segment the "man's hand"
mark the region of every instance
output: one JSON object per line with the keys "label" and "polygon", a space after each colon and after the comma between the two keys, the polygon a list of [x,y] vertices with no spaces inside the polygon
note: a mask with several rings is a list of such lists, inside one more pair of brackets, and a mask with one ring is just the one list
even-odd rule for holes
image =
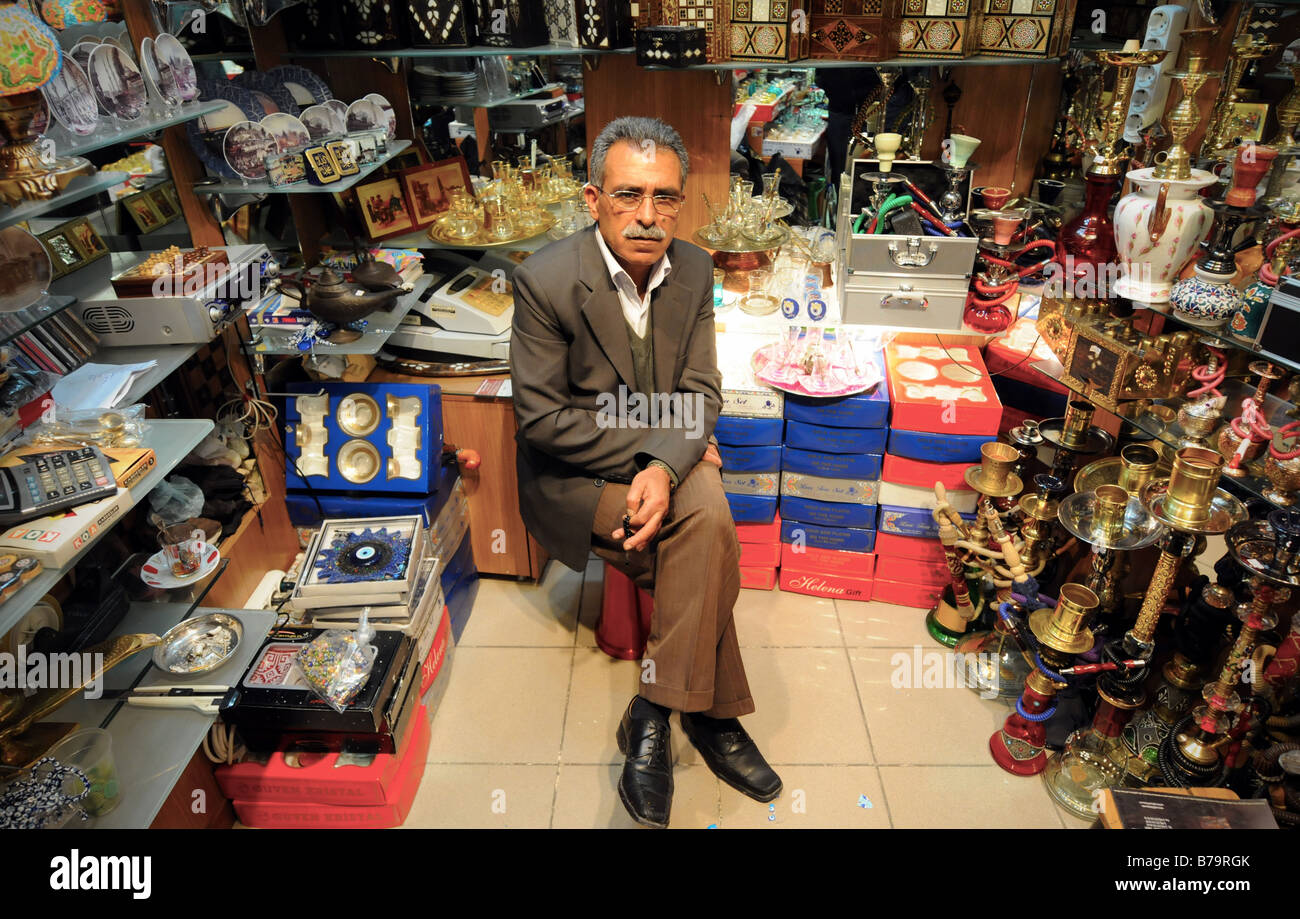
{"label": "man's hand", "polygon": [[702,459],[712,463],[721,469],[723,464],[720,454],[716,445],[712,443],[709,443],[703,455]]}
{"label": "man's hand", "polygon": [[611,534],[612,538],[625,540],[623,547],[625,551],[639,551],[647,548],[657,532],[668,510],[670,498],[670,479],[666,471],[659,467],[649,467],[638,474],[631,483],[627,496],[627,512],[631,519],[633,533],[626,533],[622,527]]}

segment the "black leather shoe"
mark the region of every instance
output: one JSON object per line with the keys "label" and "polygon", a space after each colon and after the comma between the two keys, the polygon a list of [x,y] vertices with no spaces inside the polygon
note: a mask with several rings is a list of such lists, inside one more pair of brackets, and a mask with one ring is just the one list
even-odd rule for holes
{"label": "black leather shoe", "polygon": [[767,763],[752,740],[737,719],[721,719],[716,722],[722,729],[709,726],[701,719],[684,712],[680,714],[682,728],[713,773],[721,780],[742,793],[761,802],[769,802],[779,795],[783,787],[781,780]]}
{"label": "black leather shoe", "polygon": [[673,781],[670,739],[670,726],[667,720],[633,717],[631,703],[617,730],[618,748],[627,758],[618,783],[619,796],[629,813],[639,824],[660,828],[668,827],[673,790]]}

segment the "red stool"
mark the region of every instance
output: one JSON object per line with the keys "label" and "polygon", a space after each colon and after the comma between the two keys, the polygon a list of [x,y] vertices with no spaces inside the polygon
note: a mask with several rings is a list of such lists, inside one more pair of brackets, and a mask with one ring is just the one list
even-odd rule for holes
{"label": "red stool", "polygon": [[598,646],[611,657],[622,660],[636,660],[642,657],[650,630],[653,610],[653,597],[607,561],[604,567],[604,577],[601,612],[596,628],[595,636]]}

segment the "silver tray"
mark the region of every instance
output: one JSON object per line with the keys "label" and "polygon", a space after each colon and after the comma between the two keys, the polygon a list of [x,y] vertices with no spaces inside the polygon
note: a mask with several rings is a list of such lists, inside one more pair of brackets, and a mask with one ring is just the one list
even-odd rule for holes
{"label": "silver tray", "polygon": [[223,613],[211,613],[186,620],[173,627],[163,636],[161,644],[155,647],[152,658],[154,665],[167,674],[182,676],[207,672],[217,668],[232,657],[242,638],[242,623],[236,618]]}

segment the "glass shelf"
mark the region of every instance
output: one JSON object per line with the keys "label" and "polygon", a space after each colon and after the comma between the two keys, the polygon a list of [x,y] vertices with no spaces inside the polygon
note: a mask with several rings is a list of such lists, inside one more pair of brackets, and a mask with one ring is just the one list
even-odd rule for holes
{"label": "glass shelf", "polygon": [[0,346],[23,334],[52,316],[62,311],[77,301],[77,297],[47,294],[37,303],[22,310],[0,314]]}
{"label": "glass shelf", "polygon": [[394,140],[389,143],[387,154],[373,162],[362,166],[357,174],[327,185],[317,186],[306,182],[284,187],[277,187],[261,182],[250,182],[246,184],[239,182],[227,181],[202,185],[196,184],[193,188],[196,194],[244,194],[255,195],[278,194],[299,194],[340,193],[356,186],[389,161],[411,146],[411,140]]}
{"label": "glass shelf", "polygon": [[150,109],[135,122],[122,122],[120,131],[109,130],[103,126],[93,134],[85,137],[73,135],[59,127],[51,128],[46,136],[55,140],[57,156],[80,156],[110,146],[121,143],[177,125],[185,123],[195,118],[221,110],[227,104],[219,99],[189,103],[169,111]]}
{"label": "glass shelf", "polygon": [[551,83],[539,88],[531,89],[492,100],[487,100],[479,98],[464,99],[421,97],[420,105],[441,105],[457,108],[478,108],[489,109],[542,94],[563,87],[558,83]]}
{"label": "glass shelf", "polygon": [[[1176,419],[1166,422],[1155,414],[1135,412],[1133,416],[1122,416],[1122,420],[1149,435],[1162,446],[1167,459],[1171,459],[1174,451],[1186,445],[1190,435],[1186,433]],[[1272,486],[1262,473],[1268,454],[1266,448],[1256,459],[1245,464],[1247,474],[1240,477],[1222,476],[1220,487],[1266,501],[1276,506],[1283,505],[1266,497],[1264,492]],[[1219,430],[1232,419],[1239,415],[1242,402],[1255,392],[1255,383],[1229,378],[1217,388],[1227,401],[1213,432],[1199,444],[1218,451],[1217,438]],[[1300,414],[1292,403],[1268,394],[1260,412],[1274,431],[1286,424],[1300,418]],[[1085,399],[1089,398],[1089,392],[1062,379],[1062,368],[1058,361],[1052,360],[1030,363],[1031,367]],[[1175,411],[1192,400],[1180,397],[1175,399],[1141,400],[1152,406],[1164,406]]]}
{"label": "glass shelf", "polygon": [[378,352],[400,325],[402,320],[422,296],[443,279],[441,275],[426,273],[414,282],[412,292],[399,299],[392,308],[365,316],[366,330],[358,340],[344,344],[333,344],[315,341],[312,349],[303,352],[289,343],[301,327],[295,326],[257,326],[255,330],[255,352],[264,355],[303,356],[314,353],[321,356],[358,354],[370,355]]}
{"label": "glass shelf", "polygon": [[8,227],[41,215],[106,190],[128,180],[128,174],[121,172],[109,171],[75,178],[63,192],[47,200],[27,201],[15,207],[0,209],[0,228]]}
{"label": "glass shelf", "polygon": [[656,65],[641,65],[642,69],[671,71],[678,70],[707,70],[718,71],[741,70],[789,70],[863,68],[877,69],[883,67],[916,68],[978,66],[1006,66],[1048,64],[1059,62],[1061,58],[1030,58],[989,56],[959,59],[947,58],[897,58],[876,62],[858,61],[805,59],[787,62],[769,61],[730,61],[691,65],[684,67],[671,67]]}
{"label": "glass shelf", "polygon": [[589,49],[578,47],[549,44],[532,47],[510,47],[482,46],[451,48],[412,48],[381,50],[302,50],[291,52],[291,56],[297,58],[308,58],[339,57],[388,59],[395,58],[428,59],[460,57],[507,56],[523,57],[538,56],[567,56],[617,54],[635,54],[635,48],[603,49]]}

